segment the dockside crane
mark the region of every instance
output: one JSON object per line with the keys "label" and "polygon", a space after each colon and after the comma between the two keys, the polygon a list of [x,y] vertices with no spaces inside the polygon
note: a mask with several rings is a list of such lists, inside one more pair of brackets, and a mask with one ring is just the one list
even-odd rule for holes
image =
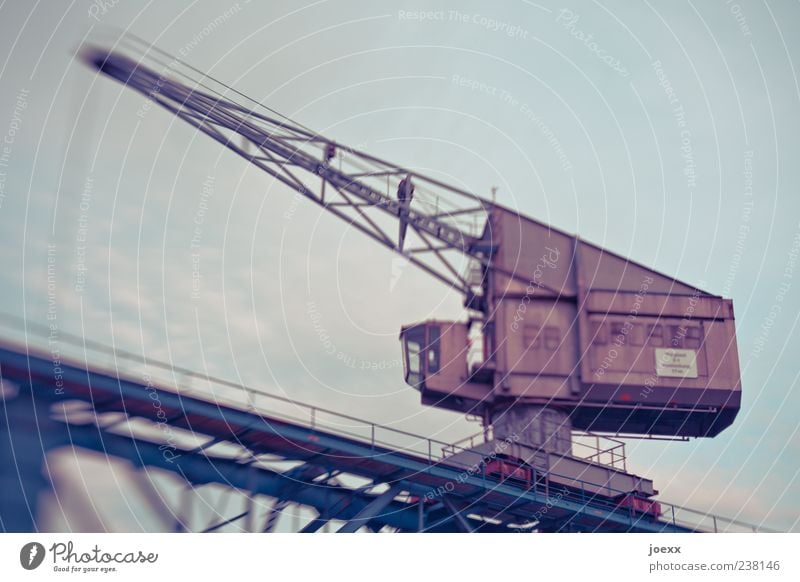
{"label": "dockside crane", "polygon": [[[84,61],[101,73],[144,95],[295,191],[463,295],[468,321],[428,321],[405,326],[401,331],[405,381],[420,393],[423,404],[479,416],[496,438],[512,439],[531,450],[569,456],[572,428],[614,434],[677,437],[713,437],[733,422],[740,407],[741,388],[732,302],[667,276],[489,200],[426,175],[342,145],[264,107],[181,62],[150,47],[138,51],[87,46],[80,53]],[[482,354],[471,362],[469,338],[477,332],[482,336]]]}

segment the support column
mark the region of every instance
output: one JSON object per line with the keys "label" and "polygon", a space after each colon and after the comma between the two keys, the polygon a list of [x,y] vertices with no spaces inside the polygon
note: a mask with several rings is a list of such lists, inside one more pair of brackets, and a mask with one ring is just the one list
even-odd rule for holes
{"label": "support column", "polygon": [[502,410],[497,410],[492,412],[492,423],[495,440],[507,439],[520,444],[550,452],[565,454],[571,454],[571,423],[567,413],[556,408],[536,405],[518,405]]}
{"label": "support column", "polygon": [[0,531],[11,532],[35,532],[40,530],[39,499],[52,488],[44,472],[44,464],[47,451],[64,436],[65,431],[63,425],[50,419],[51,399],[35,398],[36,391],[29,388],[22,388],[6,379],[0,382],[0,493]]}

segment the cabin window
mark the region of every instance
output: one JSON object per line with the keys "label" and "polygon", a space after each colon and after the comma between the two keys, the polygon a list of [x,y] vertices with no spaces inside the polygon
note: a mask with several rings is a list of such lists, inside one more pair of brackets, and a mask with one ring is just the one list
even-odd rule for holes
{"label": "cabin window", "polygon": [[556,350],[560,344],[560,329],[555,326],[546,326],[544,329],[544,340],[545,348],[552,351]]}
{"label": "cabin window", "polygon": [[591,321],[591,330],[592,338],[591,343],[598,345],[603,345],[607,344],[607,329],[603,321]]}
{"label": "cabin window", "polygon": [[669,346],[676,348],[684,348],[684,340],[686,329],[679,325],[672,325],[668,327],[670,331],[670,337]]}
{"label": "cabin window", "polygon": [[530,350],[536,350],[540,348],[541,342],[540,334],[541,328],[537,325],[526,324],[523,328],[523,340]]}
{"label": "cabin window", "polygon": [[423,379],[422,368],[422,352],[425,341],[425,330],[423,326],[412,328],[407,330],[404,335],[404,341],[405,345],[404,354],[404,362],[406,383],[418,389],[420,388]]}
{"label": "cabin window", "polygon": [[611,339],[617,346],[622,345],[626,343],[627,330],[625,330],[624,322],[615,321],[610,323],[610,329]]}
{"label": "cabin window", "polygon": [[699,326],[692,326],[687,328],[686,332],[685,343],[685,347],[690,348],[697,349],[701,347],[703,336],[702,332],[702,328]]}
{"label": "cabin window", "polygon": [[658,324],[654,324],[649,326],[649,338],[648,345],[655,347],[664,347],[663,327]]}
{"label": "cabin window", "polygon": [[428,366],[428,373],[432,374],[438,372],[440,368],[440,328],[437,326],[433,326],[429,328],[429,344],[427,348]]}

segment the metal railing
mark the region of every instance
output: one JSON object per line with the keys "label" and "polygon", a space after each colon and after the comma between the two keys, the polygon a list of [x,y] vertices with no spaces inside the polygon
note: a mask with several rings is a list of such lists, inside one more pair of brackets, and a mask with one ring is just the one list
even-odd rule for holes
{"label": "metal railing", "polygon": [[[296,423],[312,429],[324,429],[368,443],[372,447],[383,447],[424,456],[430,464],[442,461],[453,448],[452,443],[423,436],[263,391],[259,389],[118,349],[65,332],[59,332],[57,342],[59,357],[64,364],[90,369],[95,372],[135,383],[145,383],[144,378],[158,390],[165,390],[215,403],[241,408],[276,419]],[[28,323],[22,335],[20,328],[11,328],[17,337],[3,336],[12,340],[1,344],[45,358],[49,358],[54,345],[30,343],[31,337],[48,338],[51,330],[46,326]],[[0,328],[8,328],[9,320],[15,323],[17,318],[0,313]]]}
{"label": "metal railing", "polygon": [[[626,472],[627,467],[625,447],[626,443],[614,438],[585,431],[572,430],[572,449],[571,456]],[[470,449],[483,443],[493,441],[493,431],[490,425],[487,430],[467,436],[448,445],[446,452],[448,456],[454,454],[459,450]]]}
{"label": "metal railing", "polygon": [[592,462],[622,470],[627,472],[627,457],[625,448],[626,444],[622,441],[609,437],[585,431],[578,431],[572,430],[572,436],[573,456]]}

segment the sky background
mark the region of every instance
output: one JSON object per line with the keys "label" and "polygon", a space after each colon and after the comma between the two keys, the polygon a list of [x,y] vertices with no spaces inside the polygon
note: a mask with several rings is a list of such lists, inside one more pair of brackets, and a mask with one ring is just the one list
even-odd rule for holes
{"label": "sky background", "polygon": [[[424,408],[402,380],[398,334],[401,325],[430,318],[462,318],[461,296],[411,266],[400,268],[392,254],[309,202],[294,203],[292,193],[211,140],[75,59],[75,51],[88,40],[110,44],[128,31],[331,138],[486,196],[496,187],[499,202],[734,302],[742,378],[742,409],[735,423],[716,438],[686,442],[629,442],[629,470],[651,478],[666,500],[783,530],[800,530],[800,454],[798,378],[800,279],[800,92],[795,65],[800,58],[798,2],[523,2],[349,2],[120,2],[0,3],[0,282],[3,312],[46,324],[48,244],[57,274],[54,302],[59,330],[307,402],[447,441],[479,430],[456,414]],[[203,222],[199,256],[194,264],[190,244],[198,212]],[[144,522],[120,512],[116,529],[136,529]],[[192,297],[192,273],[199,261],[199,293]],[[336,355],[328,354],[319,327],[336,347]]]}

